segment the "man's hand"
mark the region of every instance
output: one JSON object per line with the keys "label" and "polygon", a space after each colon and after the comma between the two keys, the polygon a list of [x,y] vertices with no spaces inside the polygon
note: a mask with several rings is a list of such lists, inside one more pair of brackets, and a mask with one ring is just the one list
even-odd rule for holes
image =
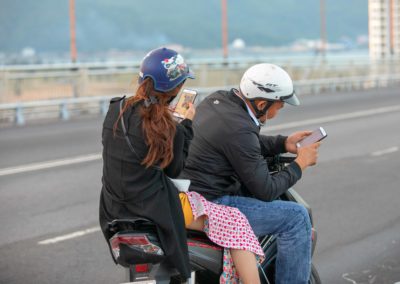
{"label": "man's hand", "polygon": [[308,136],[313,132],[311,131],[300,131],[292,134],[286,139],[285,143],[286,151],[291,153],[296,154],[298,153],[298,149],[297,148],[296,143]]}
{"label": "man's hand", "polygon": [[307,167],[315,165],[317,163],[318,153],[318,149],[320,146],[320,141],[315,143],[308,146],[298,148],[298,154],[296,159],[295,160],[302,170],[303,172]]}

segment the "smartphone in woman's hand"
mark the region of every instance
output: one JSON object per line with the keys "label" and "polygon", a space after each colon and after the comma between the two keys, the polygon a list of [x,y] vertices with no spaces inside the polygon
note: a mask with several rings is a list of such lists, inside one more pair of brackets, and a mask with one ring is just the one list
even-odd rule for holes
{"label": "smartphone in woman's hand", "polygon": [[185,118],[186,113],[189,108],[191,103],[193,104],[196,98],[197,94],[196,90],[184,89],[179,97],[177,105],[176,105],[174,110],[173,115],[179,118]]}

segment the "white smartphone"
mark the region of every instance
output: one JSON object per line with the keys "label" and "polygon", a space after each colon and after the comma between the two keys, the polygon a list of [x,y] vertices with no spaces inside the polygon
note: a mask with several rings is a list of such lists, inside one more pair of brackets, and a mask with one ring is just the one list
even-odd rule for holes
{"label": "white smartphone", "polygon": [[301,147],[307,146],[322,140],[323,139],[327,137],[327,134],[323,127],[319,127],[318,129],[314,130],[311,134],[300,141],[296,144],[298,148]]}
{"label": "white smartphone", "polygon": [[184,118],[186,113],[189,108],[189,104],[194,102],[197,95],[197,93],[195,90],[185,89],[184,89],[181,94],[176,105],[174,110],[173,115],[179,118]]}

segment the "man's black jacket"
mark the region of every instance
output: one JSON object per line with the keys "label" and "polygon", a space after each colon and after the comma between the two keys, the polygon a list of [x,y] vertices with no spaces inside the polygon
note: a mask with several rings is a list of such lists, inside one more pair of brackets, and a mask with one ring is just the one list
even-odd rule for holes
{"label": "man's black jacket", "polygon": [[282,171],[274,175],[270,174],[264,157],[286,152],[285,145],[286,136],[265,136],[259,134],[260,130],[248,112],[245,102],[231,91],[218,91],[205,98],[197,108],[193,124],[194,136],[189,151],[189,155],[186,161],[186,166],[180,177],[190,179],[191,183],[190,190],[198,192],[210,200],[226,195],[252,196],[263,201],[271,201],[278,197],[299,180],[302,172],[298,164],[294,161]]}

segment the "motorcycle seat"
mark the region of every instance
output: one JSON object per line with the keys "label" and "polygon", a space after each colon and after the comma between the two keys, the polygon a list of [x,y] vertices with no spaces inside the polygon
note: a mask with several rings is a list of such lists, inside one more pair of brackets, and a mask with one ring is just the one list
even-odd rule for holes
{"label": "motorcycle seat", "polygon": [[187,229],[187,236],[188,240],[195,240],[200,241],[203,243],[216,248],[221,248],[221,249],[223,248],[211,241],[205,233],[201,231],[191,230]]}

